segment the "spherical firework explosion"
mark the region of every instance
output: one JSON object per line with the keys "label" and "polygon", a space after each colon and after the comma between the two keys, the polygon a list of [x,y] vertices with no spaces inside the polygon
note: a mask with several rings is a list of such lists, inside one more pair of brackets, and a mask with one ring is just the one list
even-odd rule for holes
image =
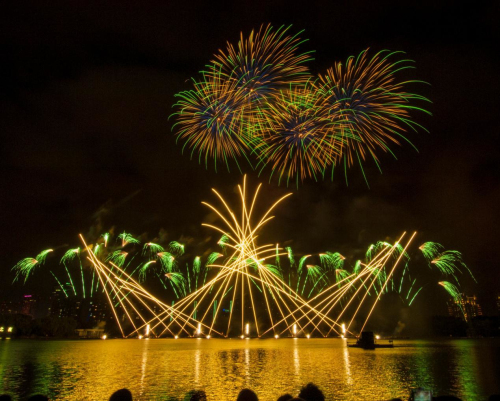
{"label": "spherical firework explosion", "polygon": [[309,78],[308,68],[303,64],[310,59],[308,53],[298,54],[298,47],[302,41],[298,38],[299,34],[292,36],[287,35],[290,27],[281,27],[274,32],[271,25],[264,26],[262,25],[258,32],[252,31],[247,39],[241,34],[237,49],[229,42],[225,51],[221,50],[216,54],[209,71],[221,72],[227,80],[235,82],[236,87],[241,89],[248,104],[255,102],[259,104],[265,103],[272,97],[279,94],[280,89],[289,85],[306,82]]}
{"label": "spherical firework explosion", "polygon": [[177,94],[179,101],[174,105],[177,121],[173,126],[178,140],[184,142],[183,149],[190,148],[191,158],[198,152],[198,160],[206,165],[211,158],[216,168],[219,161],[230,169],[230,162],[244,159],[261,171],[266,168],[281,181],[298,183],[308,178],[318,180],[337,165],[343,164],[346,169],[358,162],[362,169],[366,159],[371,158],[379,167],[379,151],[392,153],[390,144],[400,145],[402,141],[412,143],[404,136],[408,130],[414,131],[422,126],[412,120],[410,112],[416,110],[427,112],[413,103],[428,100],[424,97],[407,91],[406,86],[414,81],[399,81],[395,75],[402,70],[412,68],[409,60],[394,58],[402,52],[378,52],[370,59],[365,50],[357,57],[350,57],[345,64],[338,63],[316,79],[309,73],[305,64],[310,58],[308,53],[300,53],[298,47],[303,42],[298,36],[289,34],[290,27],[275,30],[269,25],[245,37],[241,34],[237,47],[228,43],[226,50],[220,50],[199,81],[193,79],[194,89]]}
{"label": "spherical firework explosion", "polygon": [[223,79],[222,75],[203,74],[203,80],[194,82],[194,90],[182,92],[176,96],[180,98],[176,106],[178,108],[177,121],[174,126],[178,131],[178,139],[184,142],[183,151],[188,147],[192,159],[197,152],[199,162],[203,162],[208,166],[209,159],[213,159],[215,167],[219,161],[226,165],[229,170],[229,160],[237,160],[242,157],[246,157],[250,148],[248,138],[252,137],[246,135],[247,123],[246,109],[244,99],[245,92],[236,86],[236,81]]}
{"label": "spherical firework explosion", "polygon": [[277,173],[279,181],[295,179],[297,183],[307,177],[320,178],[326,169],[333,166],[341,148],[337,134],[333,126],[334,122],[330,121],[327,115],[317,105],[320,100],[318,93],[310,83],[302,86],[291,86],[281,92],[274,102],[270,102],[258,109],[255,136],[262,140],[258,144],[255,149],[262,167],[270,166],[272,174]]}
{"label": "spherical firework explosion", "polygon": [[414,100],[427,100],[421,96],[405,91],[405,87],[409,82],[400,82],[395,79],[395,73],[400,70],[412,68],[409,60],[390,61],[393,56],[401,52],[390,53],[386,51],[377,53],[369,60],[367,55],[368,51],[364,51],[357,57],[349,57],[345,64],[337,63],[323,75],[319,75],[319,81],[318,88],[322,96],[322,105],[331,120],[336,122],[334,129],[338,131],[343,140],[342,152],[348,166],[352,165],[356,161],[365,160],[368,154],[377,162],[376,150],[380,149],[385,152],[390,152],[389,143],[401,144],[399,138],[408,141],[402,134],[408,129],[415,130],[419,125],[411,119],[409,111],[413,109],[424,110],[409,104]]}

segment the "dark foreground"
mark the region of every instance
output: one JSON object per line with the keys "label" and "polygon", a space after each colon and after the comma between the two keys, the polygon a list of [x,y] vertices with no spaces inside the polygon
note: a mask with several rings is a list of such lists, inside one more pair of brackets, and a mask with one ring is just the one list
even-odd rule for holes
{"label": "dark foreground", "polygon": [[[299,394],[295,397],[288,393],[282,395],[278,397],[277,401],[325,401],[325,396],[319,387],[312,383],[309,383],[300,389]],[[431,391],[420,388],[410,391],[409,401],[462,401],[458,398],[453,396],[448,396],[432,397]],[[114,392],[109,399],[109,401],[133,401],[133,394],[127,389],[121,389]],[[202,390],[192,390],[185,395],[181,400],[188,401],[208,401],[206,393]],[[259,401],[258,395],[252,389],[242,389],[237,396],[236,401]],[[43,395],[33,395],[27,401],[49,401],[49,398]],[[0,401],[13,401],[9,395],[0,395]],[[487,401],[500,401],[500,395],[491,395]],[[402,401],[402,398],[394,398],[389,401]],[[166,400],[174,401],[179,399],[168,397]]]}

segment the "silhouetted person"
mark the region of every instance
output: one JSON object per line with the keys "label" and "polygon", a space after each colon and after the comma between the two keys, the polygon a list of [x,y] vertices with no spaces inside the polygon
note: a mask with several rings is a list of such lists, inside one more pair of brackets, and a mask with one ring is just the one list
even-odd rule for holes
{"label": "silhouetted person", "polygon": [[111,395],[109,401],[131,401],[133,400],[131,392],[127,389],[121,389],[116,391]]}
{"label": "silhouetted person", "polygon": [[289,394],[285,394],[281,396],[276,400],[279,401],[291,401],[289,400],[293,399],[293,396]]}
{"label": "silhouetted person", "polygon": [[243,391],[242,389],[238,395],[237,400],[238,401],[258,401],[258,398],[255,392],[249,389],[243,389]]}
{"label": "silhouetted person", "polygon": [[326,399],[325,398],[322,392],[316,385],[312,383],[308,383],[308,384],[301,388],[298,397],[303,399],[306,401],[323,401]]}
{"label": "silhouetted person", "polygon": [[10,395],[4,394],[2,395],[0,395],[0,401],[12,401],[12,399]]}
{"label": "silhouetted person", "polygon": [[37,394],[39,395],[34,395],[29,398],[28,397],[28,401],[49,401],[49,398],[43,395],[41,395]]}
{"label": "silhouetted person", "polygon": [[488,399],[488,401],[500,401],[500,394],[493,394],[495,395],[490,395]]}
{"label": "silhouetted person", "polygon": [[207,401],[206,393],[202,390],[193,390],[189,392],[188,392],[184,398],[184,401]]}

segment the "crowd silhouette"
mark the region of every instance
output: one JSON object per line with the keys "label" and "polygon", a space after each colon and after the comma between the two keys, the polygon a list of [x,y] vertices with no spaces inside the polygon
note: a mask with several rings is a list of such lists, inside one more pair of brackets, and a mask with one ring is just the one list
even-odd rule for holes
{"label": "crowd silhouette", "polygon": [[[301,388],[297,396],[286,393],[278,397],[276,401],[325,401],[325,396],[318,386],[313,383],[309,383]],[[202,390],[192,390],[185,395],[182,399],[175,399],[178,401],[208,401],[206,393]],[[109,401],[133,401],[133,397],[131,391],[124,388],[114,392],[109,399]],[[246,388],[241,390],[237,396],[236,401],[259,401],[258,395],[251,389]],[[440,396],[436,397],[432,397],[432,401],[462,401],[458,398],[453,396]],[[42,395],[32,395],[27,401],[49,401],[49,397]],[[12,401],[12,399],[8,394],[0,395],[0,401]],[[500,401],[500,395],[491,395],[487,401]],[[388,401],[404,401],[400,398],[394,398]],[[411,394],[409,400],[410,401],[416,400]],[[173,401],[173,398],[167,398],[167,400]]]}

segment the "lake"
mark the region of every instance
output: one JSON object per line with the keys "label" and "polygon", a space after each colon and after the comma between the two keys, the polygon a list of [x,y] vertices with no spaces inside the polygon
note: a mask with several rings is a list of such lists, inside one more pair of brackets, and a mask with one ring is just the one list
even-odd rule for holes
{"label": "lake", "polygon": [[406,399],[410,390],[419,386],[432,389],[435,395],[454,395],[465,400],[487,400],[489,395],[500,392],[500,339],[407,340],[395,341],[396,348],[371,351],[345,347],[345,340],[337,339],[216,339],[86,340],[64,341],[0,340],[0,393],[7,393],[21,399],[35,393],[47,394],[51,399],[78,400],[107,400],[114,390],[125,387],[131,390],[135,400],[150,400],[183,399],[183,395],[191,389],[204,389],[210,400],[235,400],[240,389],[247,387],[257,392],[261,401],[273,401],[286,392],[296,395],[301,386],[311,381],[319,385],[329,400],[381,400],[399,397]]}

